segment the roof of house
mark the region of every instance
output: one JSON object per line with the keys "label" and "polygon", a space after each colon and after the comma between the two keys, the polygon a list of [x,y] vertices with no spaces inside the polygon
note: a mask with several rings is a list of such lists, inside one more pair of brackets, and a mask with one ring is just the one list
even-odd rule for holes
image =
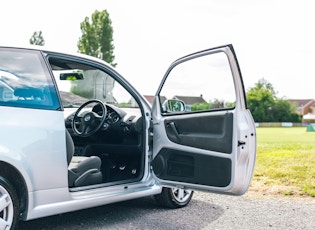
{"label": "roof of house", "polygon": [[206,103],[206,102],[203,98],[202,96],[174,96],[174,98],[181,100],[184,102],[186,103],[184,104],[191,105],[192,105],[196,103]]}
{"label": "roof of house", "polygon": [[293,104],[297,105],[299,107],[303,107],[314,101],[314,99],[289,99],[288,101]]}
{"label": "roof of house", "polygon": [[[144,95],[144,96],[151,105],[153,104],[154,98],[156,96],[148,95]],[[167,98],[164,96],[160,96],[161,103],[162,102],[164,102]]]}

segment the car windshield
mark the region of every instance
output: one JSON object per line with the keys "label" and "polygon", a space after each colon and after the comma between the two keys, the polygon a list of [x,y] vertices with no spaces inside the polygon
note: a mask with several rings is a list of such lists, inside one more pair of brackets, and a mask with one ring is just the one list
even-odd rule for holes
{"label": "car windshield", "polygon": [[84,103],[92,99],[97,99],[102,101],[107,104],[111,104],[121,108],[138,108],[138,105],[128,91],[124,88],[108,74],[100,70],[84,64],[66,61],[62,62],[60,60],[50,59],[50,61],[59,91],[62,102],[64,108],[77,108]]}

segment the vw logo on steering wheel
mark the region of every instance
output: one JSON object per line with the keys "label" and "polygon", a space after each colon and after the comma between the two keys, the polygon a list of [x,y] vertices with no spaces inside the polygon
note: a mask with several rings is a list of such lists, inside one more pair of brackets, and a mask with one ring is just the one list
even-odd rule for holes
{"label": "vw logo on steering wheel", "polygon": [[87,114],[84,118],[85,123],[86,122],[90,121],[91,117],[92,116],[88,114],[88,116]]}

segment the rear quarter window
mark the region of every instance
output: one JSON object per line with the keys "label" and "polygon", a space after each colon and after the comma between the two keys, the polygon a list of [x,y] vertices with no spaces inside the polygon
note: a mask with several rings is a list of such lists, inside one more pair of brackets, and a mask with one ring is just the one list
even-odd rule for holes
{"label": "rear quarter window", "polygon": [[55,110],[61,107],[56,92],[55,87],[40,51],[8,48],[0,48],[0,106],[8,106],[28,108]]}

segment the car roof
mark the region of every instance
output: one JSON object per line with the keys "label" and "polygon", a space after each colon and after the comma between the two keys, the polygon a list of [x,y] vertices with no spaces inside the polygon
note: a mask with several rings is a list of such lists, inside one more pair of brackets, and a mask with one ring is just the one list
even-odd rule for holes
{"label": "car roof", "polygon": [[95,57],[88,55],[76,52],[72,52],[58,49],[47,46],[43,46],[33,45],[24,43],[22,44],[0,44],[0,49],[1,47],[6,48],[12,48],[25,49],[36,50],[48,53],[56,53],[74,56],[80,57],[94,61],[99,62],[108,66],[110,66],[109,63],[105,62],[105,61]]}

